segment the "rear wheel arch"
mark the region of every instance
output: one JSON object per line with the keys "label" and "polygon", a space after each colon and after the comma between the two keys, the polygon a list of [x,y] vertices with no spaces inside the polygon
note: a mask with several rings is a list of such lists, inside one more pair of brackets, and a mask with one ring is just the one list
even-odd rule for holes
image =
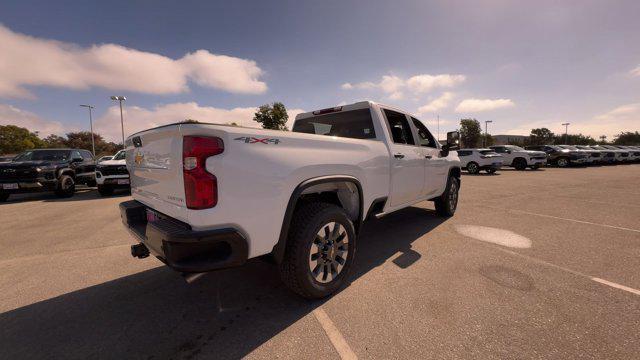
{"label": "rear wheel arch", "polygon": [[286,244],[292,219],[297,207],[302,204],[312,202],[323,202],[335,204],[345,210],[352,221],[357,234],[363,221],[363,199],[362,186],[357,178],[349,176],[328,176],[309,179],[304,181],[297,186],[293,192],[289,200],[283,221],[279,238],[271,253],[278,263],[282,262],[286,248]]}

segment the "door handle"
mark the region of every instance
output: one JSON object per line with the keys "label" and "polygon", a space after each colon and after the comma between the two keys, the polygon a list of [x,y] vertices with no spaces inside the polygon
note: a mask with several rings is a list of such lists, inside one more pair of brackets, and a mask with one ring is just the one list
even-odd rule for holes
{"label": "door handle", "polygon": [[432,155],[425,155],[425,159],[432,159]]}
{"label": "door handle", "polygon": [[405,155],[401,153],[395,153],[394,156],[396,159],[401,159],[405,157]]}

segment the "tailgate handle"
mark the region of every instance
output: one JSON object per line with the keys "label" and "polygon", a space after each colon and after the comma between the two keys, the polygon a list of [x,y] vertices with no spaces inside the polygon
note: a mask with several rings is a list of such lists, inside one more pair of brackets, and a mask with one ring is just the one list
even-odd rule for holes
{"label": "tailgate handle", "polygon": [[401,159],[405,157],[405,155],[401,153],[395,153],[394,156],[396,159]]}
{"label": "tailgate handle", "polygon": [[432,155],[425,155],[425,159],[432,159]]}

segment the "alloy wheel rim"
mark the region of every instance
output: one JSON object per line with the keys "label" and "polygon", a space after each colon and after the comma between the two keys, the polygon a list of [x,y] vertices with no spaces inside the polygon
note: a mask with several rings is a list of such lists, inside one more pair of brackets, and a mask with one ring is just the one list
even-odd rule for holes
{"label": "alloy wheel rim", "polygon": [[309,254],[309,269],[315,280],[321,283],[328,283],[334,280],[342,271],[346,262],[349,250],[349,237],[344,227],[340,224],[336,222],[330,222],[321,227],[317,233],[311,247]]}
{"label": "alloy wheel rim", "polygon": [[457,203],[458,194],[457,189],[457,184],[454,180],[451,185],[450,189],[449,198],[449,203],[451,210],[455,210]]}
{"label": "alloy wheel rim", "polygon": [[476,170],[476,165],[474,164],[470,164],[470,172],[475,173],[477,169]]}

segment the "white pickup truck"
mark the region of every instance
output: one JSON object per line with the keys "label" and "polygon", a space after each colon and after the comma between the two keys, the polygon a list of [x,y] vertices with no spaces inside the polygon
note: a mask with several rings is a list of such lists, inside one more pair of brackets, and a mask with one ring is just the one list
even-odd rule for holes
{"label": "white pickup truck", "polygon": [[414,116],[388,106],[370,102],[359,103],[299,114],[290,132],[201,123],[181,123],[158,127],[134,134],[126,140],[126,159],[131,181],[132,200],[120,204],[122,221],[140,243],[132,246],[132,256],[141,258],[152,254],[178,272],[197,273],[241,265],[248,259],[264,255],[272,255],[279,267],[282,279],[291,290],[307,298],[324,297],[336,291],[343,283],[354,260],[358,232],[366,219],[381,216],[426,200],[434,201],[437,215],[451,217],[456,210],[460,185],[460,162],[455,152],[458,142],[458,132],[448,133],[446,146],[439,144],[424,125]]}

